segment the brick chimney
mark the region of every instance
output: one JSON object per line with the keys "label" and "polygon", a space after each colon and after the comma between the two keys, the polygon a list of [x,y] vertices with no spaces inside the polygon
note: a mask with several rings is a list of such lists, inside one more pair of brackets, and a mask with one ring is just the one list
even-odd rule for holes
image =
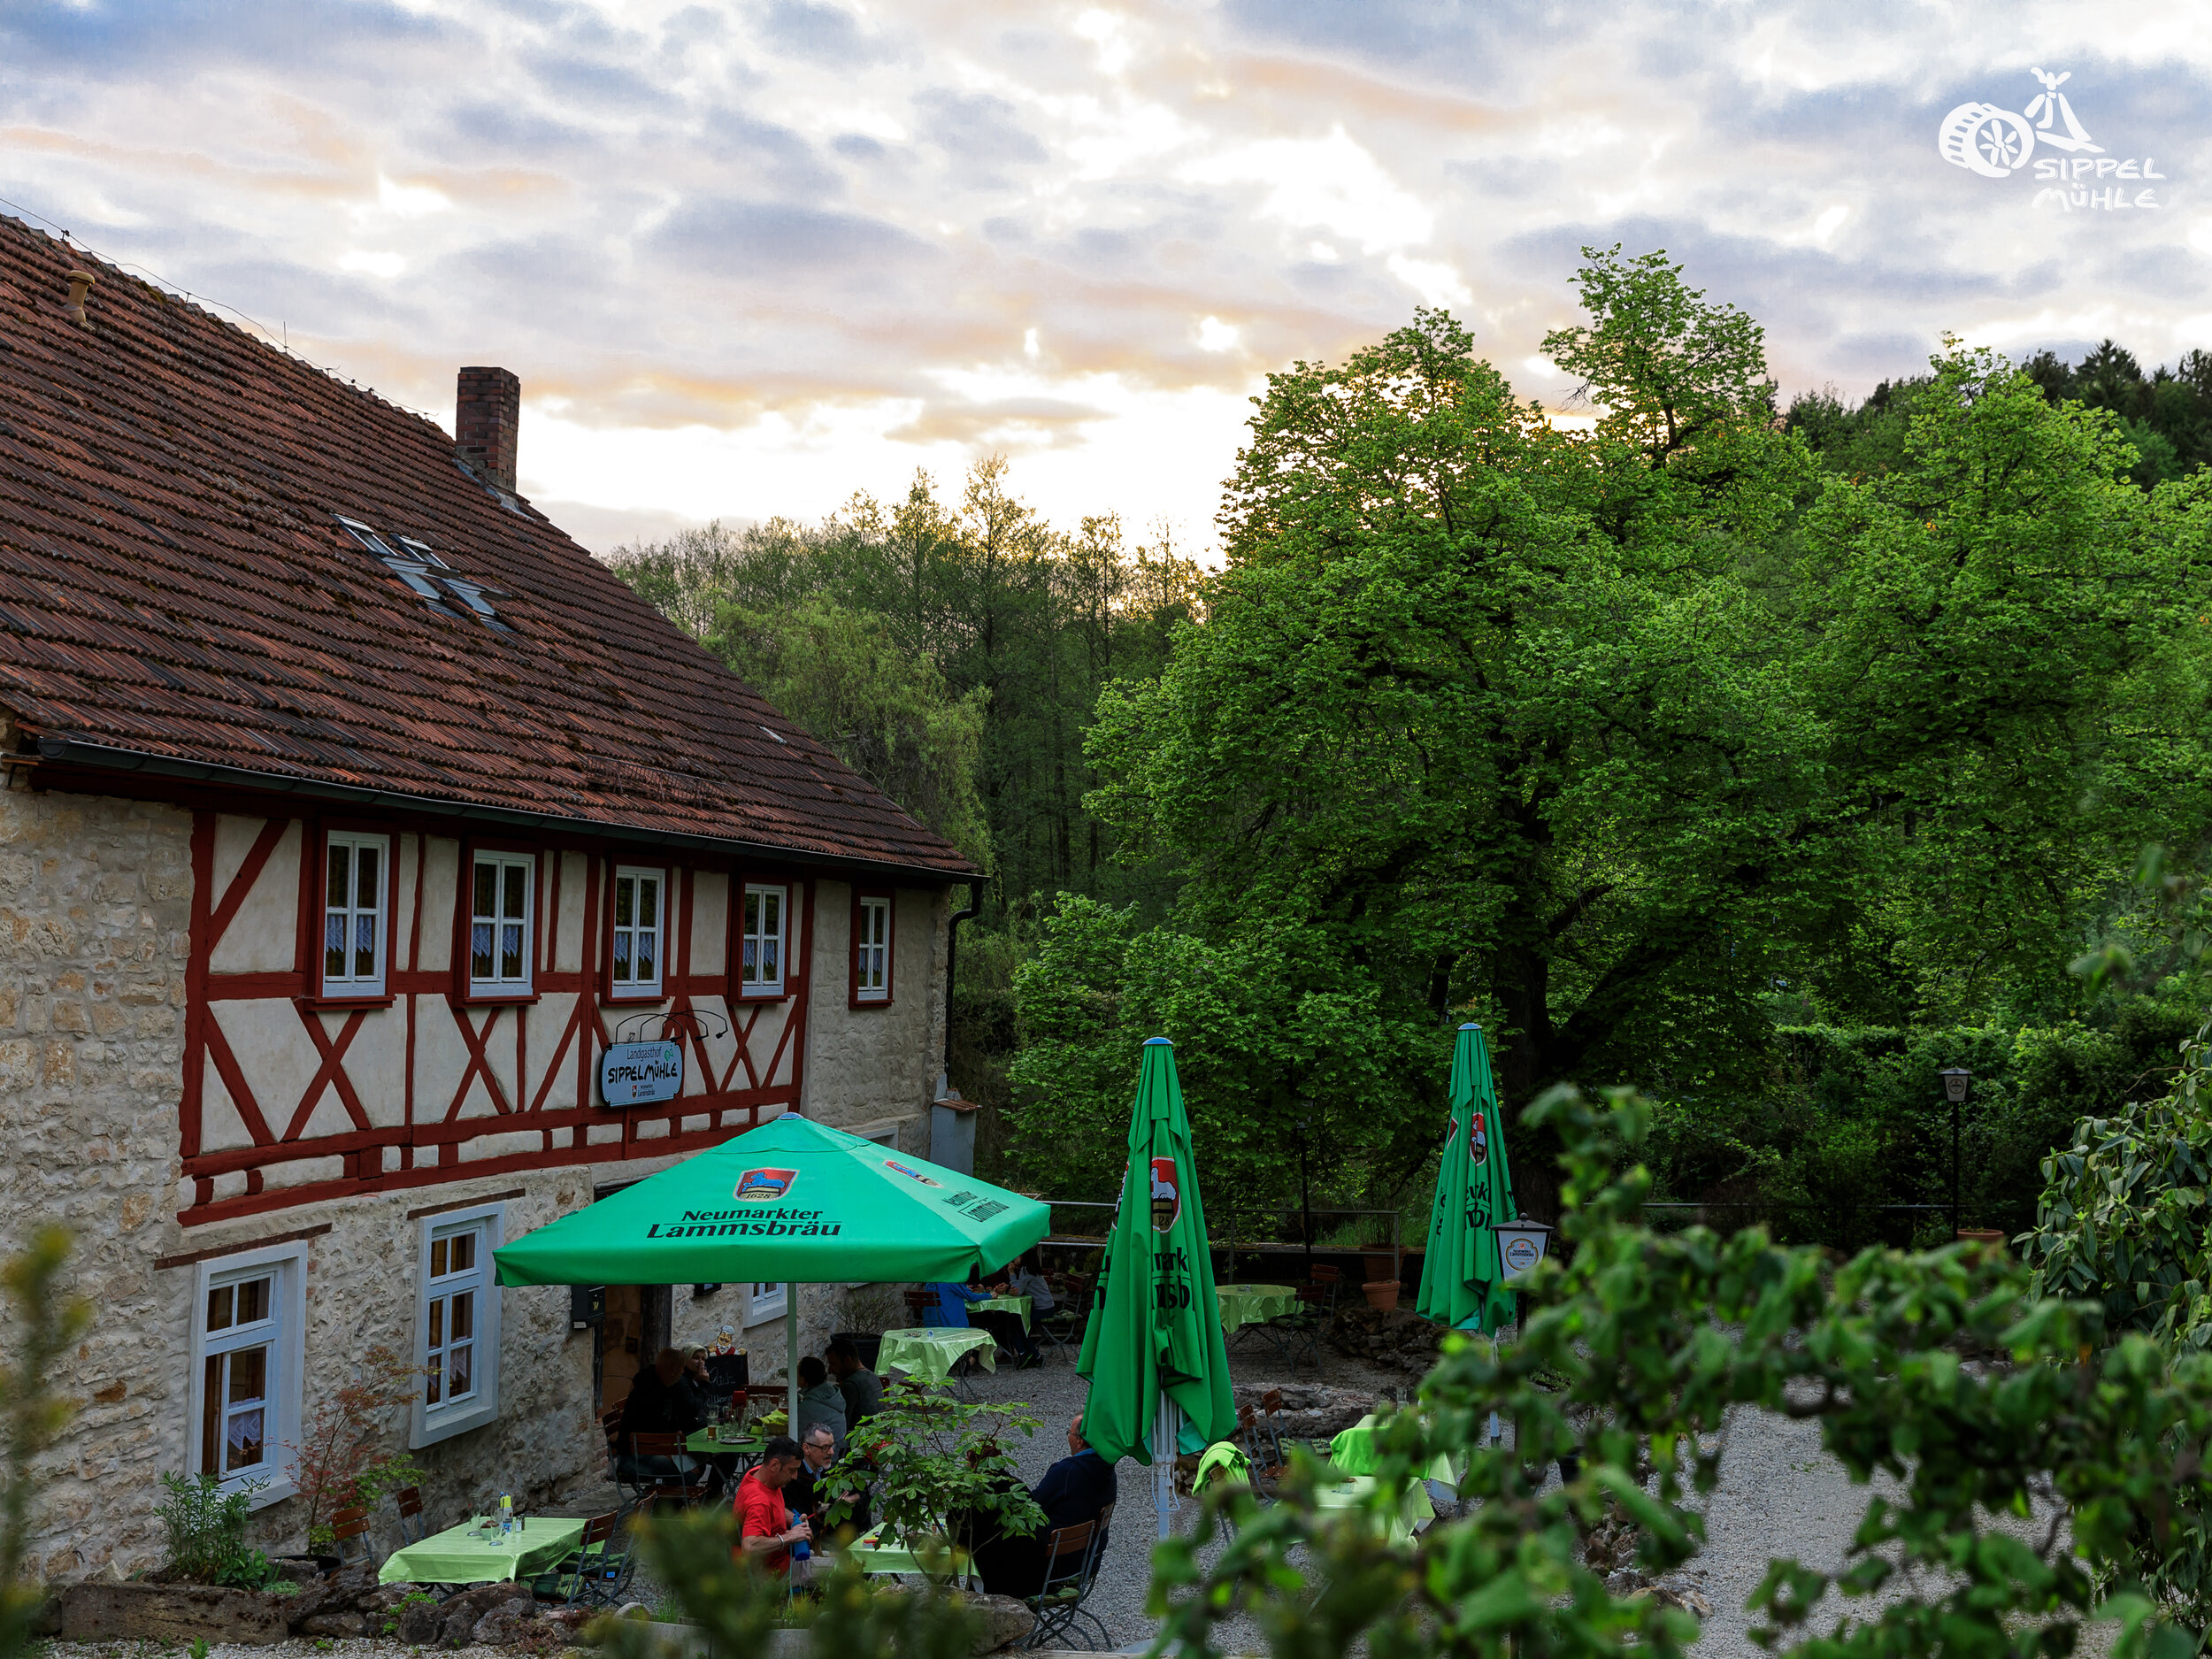
{"label": "brick chimney", "polygon": [[516,463],[519,404],[519,378],[500,367],[473,366],[458,370],[455,441],[459,456],[510,494],[516,490]]}

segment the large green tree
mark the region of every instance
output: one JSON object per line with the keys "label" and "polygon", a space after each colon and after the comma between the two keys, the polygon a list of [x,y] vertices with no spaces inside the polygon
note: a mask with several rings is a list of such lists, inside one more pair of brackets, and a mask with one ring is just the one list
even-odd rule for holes
{"label": "large green tree", "polygon": [[[1171,926],[1222,956],[1270,941],[1270,976],[1246,991],[1254,1018],[1283,1033],[1316,1030],[1315,1002],[1365,1010],[1364,1027],[1338,1037],[1406,1061],[1339,1099],[1358,1127],[1340,1150],[1386,1189],[1413,1170],[1440,1131],[1445,1027],[1470,1011],[1494,1026],[1506,1099],[1522,1102],[1558,1079],[1634,1078],[1684,1094],[1743,1083],[1767,1042],[1777,981],[1916,1010],[2038,977],[2071,953],[2114,856],[2198,811],[2204,492],[2175,485],[2147,496],[2124,481],[2131,457],[2108,416],[2057,405],[1989,356],[1952,349],[1914,407],[1906,465],[1869,484],[1821,475],[1804,443],[1775,419],[1755,324],[1685,288],[1674,265],[1594,251],[1580,280],[1591,319],[1547,342],[1601,409],[1594,433],[1557,431],[1437,311],[1339,365],[1302,364],[1271,378],[1221,515],[1227,565],[1160,679],[1108,690],[1089,749],[1106,781],[1092,803],[1131,850],[1173,856],[1189,872]],[[1053,1062],[1070,996],[1112,1011],[1047,945],[1025,1005],[1041,1048],[1025,1065],[1040,1127],[1091,1110]],[[1345,1058],[1287,1041],[1236,1088],[1254,1123]],[[1551,1158],[1518,1161],[1540,1213]]]}

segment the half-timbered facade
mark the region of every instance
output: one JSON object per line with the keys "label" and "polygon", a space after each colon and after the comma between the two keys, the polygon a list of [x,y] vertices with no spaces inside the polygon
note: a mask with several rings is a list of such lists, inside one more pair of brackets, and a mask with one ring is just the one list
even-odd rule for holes
{"label": "half-timbered facade", "polygon": [[[50,1469],[38,1563],[53,1578],[148,1564],[159,1473],[205,1471],[252,1494],[271,1543],[299,1541],[291,1452],[317,1407],[380,1347],[420,1368],[403,1438],[429,1471],[434,1515],[508,1489],[541,1497],[599,1472],[595,1415],[663,1341],[741,1344],[777,1370],[787,1311],[816,1341],[843,1312],[833,1298],[788,1311],[776,1286],[607,1287],[602,1312],[557,1290],[500,1291],[488,1260],[499,1242],[787,1110],[920,1151],[943,1049],[948,927],[967,863],[698,649],[514,494],[518,383],[501,370],[460,373],[457,438],[46,237],[0,219],[0,1204],[13,1233],[43,1218],[70,1226],[98,1322],[66,1379],[86,1406]],[[631,1105],[601,1074],[611,1045],[666,1038],[683,1056],[679,1093]]]}

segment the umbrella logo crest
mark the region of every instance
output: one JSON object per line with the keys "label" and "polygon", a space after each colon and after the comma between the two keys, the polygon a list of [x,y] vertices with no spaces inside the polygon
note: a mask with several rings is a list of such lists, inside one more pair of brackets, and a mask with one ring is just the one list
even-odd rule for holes
{"label": "umbrella logo crest", "polygon": [[887,1159],[884,1161],[884,1167],[927,1187],[942,1187],[942,1183],[898,1161]]}
{"label": "umbrella logo crest", "polygon": [[1487,1156],[1487,1137],[1484,1114],[1477,1110],[1470,1116],[1470,1158],[1479,1163]]}
{"label": "umbrella logo crest", "polygon": [[1151,1160],[1150,1197],[1154,1231],[1165,1233],[1173,1226],[1179,1214],[1180,1203],[1179,1178],[1175,1159],[1171,1157],[1156,1157]]}
{"label": "umbrella logo crest", "polygon": [[746,1202],[776,1202],[787,1196],[795,1182],[797,1171],[789,1169],[759,1168],[744,1171],[739,1178],[733,1194],[735,1201]]}

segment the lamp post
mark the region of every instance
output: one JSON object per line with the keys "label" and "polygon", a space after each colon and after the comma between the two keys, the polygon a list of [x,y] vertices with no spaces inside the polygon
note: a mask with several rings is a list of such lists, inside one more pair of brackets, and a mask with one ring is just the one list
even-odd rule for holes
{"label": "lamp post", "polygon": [[1310,1200],[1308,1165],[1308,1145],[1311,1130],[1314,1102],[1310,1098],[1301,1096],[1297,1102],[1299,1115],[1298,1145],[1301,1187],[1301,1237],[1304,1247],[1305,1283],[1312,1283],[1312,1250]]}
{"label": "lamp post", "polygon": [[1955,1240],[1958,1234],[1961,1217],[1961,1110],[1968,1097],[1972,1079],[1971,1071],[1960,1067],[1944,1069],[1939,1073],[1951,1110],[1952,1145],[1951,1217]]}

